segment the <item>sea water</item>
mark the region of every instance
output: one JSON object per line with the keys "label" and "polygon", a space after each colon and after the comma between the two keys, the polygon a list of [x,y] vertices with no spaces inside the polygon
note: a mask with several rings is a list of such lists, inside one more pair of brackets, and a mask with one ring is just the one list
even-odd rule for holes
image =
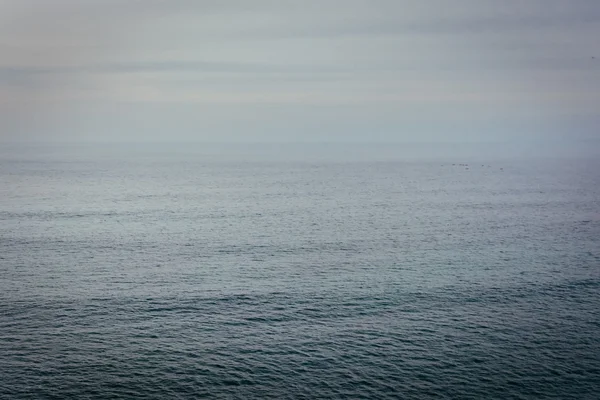
{"label": "sea water", "polygon": [[491,145],[478,150],[459,146],[349,145],[71,145],[12,144],[0,149],[0,399],[34,398],[289,398],[596,399],[600,394],[600,161],[577,153],[541,156],[515,151],[499,155]]}

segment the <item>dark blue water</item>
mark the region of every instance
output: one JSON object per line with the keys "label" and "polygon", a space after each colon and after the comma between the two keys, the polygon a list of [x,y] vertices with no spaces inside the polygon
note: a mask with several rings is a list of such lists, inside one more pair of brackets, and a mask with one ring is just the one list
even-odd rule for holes
{"label": "dark blue water", "polygon": [[590,157],[532,157],[450,151],[380,147],[367,150],[358,145],[342,148],[303,147],[261,148],[94,146],[10,146],[0,150],[0,398],[289,398],[596,399],[600,390],[600,161]]}

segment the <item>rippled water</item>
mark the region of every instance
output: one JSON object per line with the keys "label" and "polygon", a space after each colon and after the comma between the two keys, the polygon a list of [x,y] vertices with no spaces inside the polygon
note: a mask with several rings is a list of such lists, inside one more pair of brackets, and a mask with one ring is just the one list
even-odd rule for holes
{"label": "rippled water", "polygon": [[47,148],[31,146],[0,150],[0,398],[449,398],[595,399],[600,389],[600,162],[591,158],[457,157],[440,152],[430,157],[411,157],[410,150],[398,155],[389,149],[339,151],[329,159],[324,153],[235,151],[195,149],[83,147]]}

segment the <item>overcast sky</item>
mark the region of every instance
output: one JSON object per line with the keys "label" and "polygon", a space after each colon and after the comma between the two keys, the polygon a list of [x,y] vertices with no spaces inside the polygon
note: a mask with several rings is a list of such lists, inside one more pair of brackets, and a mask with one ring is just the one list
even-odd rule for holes
{"label": "overcast sky", "polygon": [[293,0],[0,0],[0,139],[59,140],[334,141],[448,141],[559,137],[593,137],[600,133],[600,0]]}

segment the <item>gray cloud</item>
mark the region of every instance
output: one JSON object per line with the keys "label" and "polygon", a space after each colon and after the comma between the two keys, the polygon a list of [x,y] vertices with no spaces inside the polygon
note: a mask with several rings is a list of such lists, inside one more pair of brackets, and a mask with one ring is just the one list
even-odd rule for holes
{"label": "gray cloud", "polygon": [[[140,139],[176,123],[183,138],[212,139],[233,134],[230,129],[244,129],[249,137],[297,138],[309,137],[305,130],[323,130],[322,135],[343,138],[345,134],[368,138],[373,128],[391,140],[411,138],[411,131],[459,137],[470,127],[482,133],[522,128],[525,133],[569,124],[580,130],[591,129],[600,103],[599,48],[596,42],[600,34],[600,3],[594,0],[508,0],[405,1],[395,0],[252,1],[154,0],[0,0],[0,126],[4,136],[35,130],[27,127],[30,114],[51,119],[54,132],[75,137],[83,132],[110,131]],[[144,117],[154,122],[142,129],[133,129]],[[177,107],[195,111],[182,114]],[[319,106],[331,111],[322,115]]]}
{"label": "gray cloud", "polygon": [[210,62],[198,61],[147,61],[143,62],[133,62],[113,63],[67,66],[49,66],[45,67],[25,66],[10,66],[0,67],[0,76],[11,77],[21,77],[33,75],[50,74],[114,73],[166,72],[170,73],[187,72],[249,73],[258,74],[263,73],[300,72],[323,73],[344,71],[341,69],[310,66],[301,66],[297,65],[287,66],[263,64]]}

